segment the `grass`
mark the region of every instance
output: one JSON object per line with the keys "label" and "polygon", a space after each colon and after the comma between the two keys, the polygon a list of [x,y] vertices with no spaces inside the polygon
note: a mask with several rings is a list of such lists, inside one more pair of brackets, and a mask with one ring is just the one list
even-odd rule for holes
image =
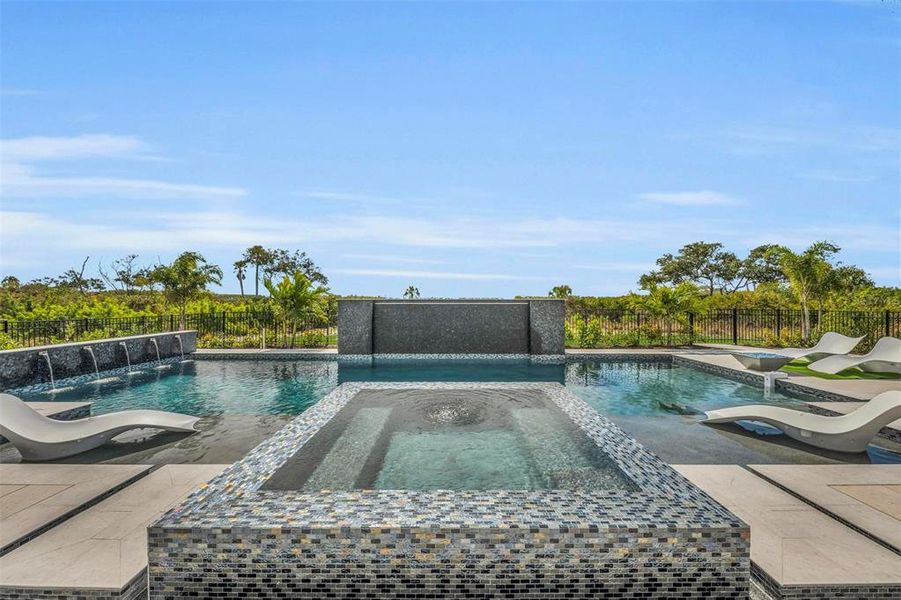
{"label": "grass", "polygon": [[800,375],[833,380],[894,380],[901,379],[901,375],[890,373],[877,373],[869,372],[856,368],[848,369],[837,374],[829,374],[817,372],[808,368],[809,362],[793,361],[780,369],[783,371]]}

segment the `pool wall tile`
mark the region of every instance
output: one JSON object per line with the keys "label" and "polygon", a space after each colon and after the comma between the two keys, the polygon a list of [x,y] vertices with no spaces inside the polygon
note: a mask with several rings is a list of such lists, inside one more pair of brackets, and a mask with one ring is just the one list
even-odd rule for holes
{"label": "pool wall tile", "polygon": [[[745,524],[558,383],[345,383],[148,528],[150,597],[283,597],[298,594],[347,598],[369,595],[382,598],[440,597],[449,598],[495,597],[648,598],[740,598],[748,595],[750,569],[748,528]],[[496,388],[541,390],[638,485],[638,491],[570,490],[507,491],[445,491],[363,490],[336,492],[260,491],[260,486],[361,389],[491,389]]]}
{"label": "pool wall tile", "polygon": [[[91,347],[97,362],[97,368],[102,372],[126,366],[129,358],[133,365],[156,361],[156,350],[151,340],[157,341],[161,358],[180,356],[182,351],[175,336],[180,337],[185,355],[195,352],[197,331],[189,330],[105,339],[0,351],[0,391],[50,382],[50,373],[46,358],[39,352],[47,352],[52,364],[54,379],[58,381],[79,376],[95,377],[95,366],[86,347]],[[128,360],[124,348],[122,342],[126,344],[128,350]]]}

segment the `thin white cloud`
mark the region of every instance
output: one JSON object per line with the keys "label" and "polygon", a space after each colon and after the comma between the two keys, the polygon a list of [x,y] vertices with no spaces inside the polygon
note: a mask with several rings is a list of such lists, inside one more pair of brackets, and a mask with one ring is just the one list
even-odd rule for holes
{"label": "thin white cloud", "polygon": [[13,198],[55,198],[112,197],[124,199],[210,199],[243,197],[246,193],[245,189],[234,187],[202,185],[141,178],[110,177],[91,175],[62,177],[41,173],[35,165],[42,162],[94,159],[119,159],[162,160],[161,158],[147,153],[148,145],[137,137],[103,134],[67,137],[49,137],[39,136],[0,140],[0,195]]}
{"label": "thin white cloud", "polygon": [[301,192],[299,196],[316,200],[355,203],[396,203],[401,202],[401,199],[387,196],[363,193],[344,192],[332,191],[309,191],[305,192]]}
{"label": "thin white cloud", "polygon": [[682,192],[653,192],[643,193],[638,196],[645,201],[661,204],[680,206],[733,206],[741,203],[735,198],[722,193],[709,190]]}
{"label": "thin white cloud", "polygon": [[0,158],[6,161],[27,161],[108,157],[118,157],[132,155],[147,149],[147,145],[136,137],[104,134],[90,134],[70,137],[56,137],[36,136],[21,138],[0,140]]}
{"label": "thin white cloud", "polygon": [[346,269],[335,269],[334,272],[347,275],[390,277],[416,279],[466,280],[481,281],[495,280],[499,281],[528,280],[547,280],[547,277],[525,276],[506,274],[467,272],[455,272],[406,270],[355,268],[348,268]]}
{"label": "thin white cloud", "polygon": [[726,130],[721,133],[721,137],[728,142],[731,150],[737,153],[761,154],[801,147],[816,147],[833,148],[858,152],[896,152],[899,144],[899,130],[895,128],[872,126],[849,126],[838,129],[823,130],[806,128],[767,126],[748,126]]}
{"label": "thin white cloud", "polygon": [[341,256],[352,259],[362,259],[374,262],[410,264],[424,264],[435,265],[446,264],[447,261],[435,259],[415,258],[403,256],[373,253],[374,254],[350,253]]}
{"label": "thin white cloud", "polygon": [[601,271],[645,272],[653,268],[653,264],[640,262],[629,263],[617,262],[610,262],[602,264],[587,264],[573,265],[571,268],[580,270]]}

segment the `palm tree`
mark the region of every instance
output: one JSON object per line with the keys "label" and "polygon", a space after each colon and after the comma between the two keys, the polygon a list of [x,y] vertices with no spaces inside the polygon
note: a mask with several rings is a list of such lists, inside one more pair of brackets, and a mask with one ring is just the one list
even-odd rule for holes
{"label": "palm tree", "polygon": [[406,289],[403,295],[404,299],[416,299],[420,298],[420,292],[416,286],[410,284]]}
{"label": "palm tree", "polygon": [[255,281],[254,294],[259,297],[260,270],[270,264],[273,260],[273,254],[260,245],[256,245],[246,249],[242,259],[246,265],[254,265],[254,283]]}
{"label": "palm tree", "polygon": [[244,289],[243,284],[246,277],[246,269],[248,265],[247,260],[242,259],[234,262],[233,267],[236,277],[239,282],[241,296],[244,297]]}
{"label": "palm tree", "polygon": [[152,281],[161,284],[166,300],[178,306],[179,310],[179,325],[181,329],[185,329],[186,309],[188,302],[202,295],[210,284],[221,284],[222,270],[216,265],[207,264],[205,259],[200,253],[188,251],[181,254],[169,265],[160,265],[153,269],[151,276]]}
{"label": "palm tree", "polygon": [[656,316],[664,318],[666,326],[666,337],[667,345],[672,345],[673,325],[680,315],[684,315],[692,311],[695,307],[699,298],[698,288],[693,284],[688,282],[684,282],[674,287],[665,286],[654,284],[649,284],[648,289],[649,293],[645,296],[632,295],[632,301],[636,308],[643,309]]}
{"label": "palm tree", "polygon": [[289,323],[291,327],[291,346],[293,348],[298,324],[311,321],[322,321],[326,319],[326,309],[329,297],[329,290],[325,287],[313,284],[304,274],[298,271],[291,276],[285,276],[276,284],[270,279],[265,279],[264,284],[284,322],[286,338]]}
{"label": "palm tree", "polygon": [[810,313],[810,303],[818,300],[829,291],[830,285],[832,266],[829,262],[829,258],[839,251],[839,247],[827,241],[821,241],[813,244],[801,253],[796,253],[785,246],[776,246],[769,251],[776,258],[781,269],[798,300],[802,310],[802,337],[806,342],[809,338],[811,332]]}

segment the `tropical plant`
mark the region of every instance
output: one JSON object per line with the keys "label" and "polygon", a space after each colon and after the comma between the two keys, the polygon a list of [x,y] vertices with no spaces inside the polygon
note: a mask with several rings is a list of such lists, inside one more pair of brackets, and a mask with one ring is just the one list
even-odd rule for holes
{"label": "tropical plant", "polygon": [[414,285],[410,285],[405,289],[403,296],[406,299],[416,299],[420,298],[420,292],[418,288]]}
{"label": "tropical plant", "polygon": [[828,260],[841,249],[829,241],[821,241],[813,244],[801,253],[797,253],[786,247],[780,246],[773,247],[769,252],[776,258],[781,269],[799,302],[802,312],[802,336],[805,341],[809,339],[811,330],[810,315],[810,306],[812,302],[820,300],[827,292],[832,266]]}
{"label": "tropical plant", "polygon": [[206,290],[209,284],[221,284],[222,271],[218,266],[209,264],[200,253],[188,251],[181,254],[169,265],[161,265],[155,268],[152,273],[152,279],[161,285],[167,302],[177,305],[179,310],[179,324],[181,329],[185,328],[185,319],[187,303],[201,296]]}
{"label": "tropical plant", "polygon": [[548,292],[548,296],[561,299],[565,299],[572,296],[572,288],[568,285],[559,285],[554,287]]}
{"label": "tropical plant", "polygon": [[632,298],[635,309],[642,309],[653,315],[664,319],[665,325],[666,345],[672,345],[673,337],[673,324],[694,310],[698,302],[699,296],[698,287],[691,283],[685,282],[673,287],[656,285],[649,285],[648,294],[643,296],[634,294]]}
{"label": "tropical plant", "polygon": [[314,321],[321,322],[327,319],[326,312],[329,300],[329,289],[320,285],[315,285],[303,273],[298,271],[291,276],[285,276],[276,284],[270,279],[265,279],[264,284],[269,293],[270,297],[282,319],[286,337],[290,325],[291,342],[293,348],[298,327],[300,323]]}

